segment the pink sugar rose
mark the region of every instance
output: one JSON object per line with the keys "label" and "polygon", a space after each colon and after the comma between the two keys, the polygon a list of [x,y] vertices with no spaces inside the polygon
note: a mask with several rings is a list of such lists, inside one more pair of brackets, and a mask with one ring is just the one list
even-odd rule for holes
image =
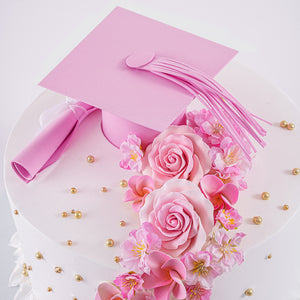
{"label": "pink sugar rose", "polygon": [[127,140],[123,142],[120,146],[120,150],[122,154],[122,159],[120,162],[120,167],[124,168],[125,169],[129,169],[135,171],[140,172],[142,167],[142,162],[143,152],[141,149],[141,139],[139,138],[135,135],[131,134],[132,135],[128,135]]}
{"label": "pink sugar rose", "polygon": [[227,210],[223,209],[219,210],[217,215],[216,216],[216,220],[220,222],[224,228],[228,230],[237,229],[242,223],[242,218],[239,214],[237,210],[233,208]]}
{"label": "pink sugar rose", "polygon": [[150,273],[150,269],[147,263],[148,254],[155,250],[160,250],[161,246],[161,241],[156,233],[154,228],[152,224],[146,222],[141,225],[140,229],[131,231],[127,240],[122,243],[120,247],[121,247],[122,259],[120,263],[123,267],[134,271],[138,273]]}
{"label": "pink sugar rose", "polygon": [[236,233],[231,239],[226,233],[226,229],[222,228],[215,233],[214,237],[210,241],[206,248],[206,251],[210,252],[214,259],[221,263],[225,271],[230,271],[235,263],[241,264],[244,260],[244,254],[242,249],[238,247],[241,243],[242,239],[246,235],[243,233]]}
{"label": "pink sugar rose", "polygon": [[146,197],[145,204],[139,212],[140,222],[149,222],[155,227],[162,242],[162,250],[172,256],[177,257],[187,251],[196,251],[201,249],[206,240],[207,233],[210,233],[214,225],[213,214],[213,207],[210,201],[204,197],[197,185],[189,181],[182,179],[173,179],[166,182],[162,188],[155,190]]}
{"label": "pink sugar rose", "polygon": [[143,161],[143,173],[152,177],[156,187],[160,187],[167,181],[173,178],[184,179],[194,182],[195,184],[199,184],[200,179],[211,169],[211,162],[208,154],[209,148],[198,135],[193,132],[193,129],[188,126],[171,126],[155,138],[152,144],[147,147]]}
{"label": "pink sugar rose", "polygon": [[181,259],[185,266],[187,272],[185,281],[187,284],[194,285],[198,282],[204,287],[208,289],[212,287],[214,279],[221,274],[222,274],[223,270],[219,264],[214,261],[210,253],[206,251],[200,251],[195,254],[191,252],[186,253]]}
{"label": "pink sugar rose", "polygon": [[206,175],[201,179],[200,184],[201,189],[204,195],[210,200],[214,207],[214,215],[216,216],[220,209],[230,209],[238,201],[239,191],[237,187],[233,184],[229,183],[224,184],[221,179],[213,175]]}
{"label": "pink sugar rose", "polygon": [[143,287],[146,289],[154,289],[154,294],[156,299],[163,300],[169,300],[172,293],[176,299],[184,299],[186,296],[186,290],[184,286],[183,281],[185,279],[186,273],[185,267],[183,263],[179,260],[173,258],[169,256],[164,253],[157,251],[155,251],[149,254],[149,264],[151,271],[150,275],[144,273],[142,277],[144,281]]}
{"label": "pink sugar rose", "polygon": [[203,138],[204,142],[211,146],[216,145],[214,146],[220,145],[222,139],[226,136],[225,131],[223,127],[219,122],[216,117],[213,116],[209,110],[203,109],[202,110],[189,112],[187,114],[187,122],[188,126],[192,127],[197,134]]}
{"label": "pink sugar rose", "polygon": [[[95,300],[124,300],[124,299],[119,288],[112,284],[107,282],[102,282],[98,287],[98,292],[96,296]],[[138,291],[137,290],[132,298],[132,300],[155,300],[155,299],[151,291],[139,290]]]}
{"label": "pink sugar rose", "polygon": [[117,277],[116,278],[113,282],[120,288],[122,296],[128,299],[132,299],[136,291],[142,289],[142,284],[143,286],[144,281],[141,277],[141,275],[133,272],[129,272],[121,275]]}
{"label": "pink sugar rose", "polygon": [[142,176],[133,176],[129,179],[128,184],[130,189],[125,193],[125,197],[124,201],[126,202],[129,201],[133,201],[132,208],[133,206],[134,211],[139,212],[140,208],[144,205],[145,199],[145,198],[150,192],[154,190],[154,183],[151,177],[146,175]]}
{"label": "pink sugar rose", "polygon": [[195,285],[185,285],[187,294],[186,300],[209,300],[211,296],[212,293],[210,289],[207,289],[202,286],[198,281]]}

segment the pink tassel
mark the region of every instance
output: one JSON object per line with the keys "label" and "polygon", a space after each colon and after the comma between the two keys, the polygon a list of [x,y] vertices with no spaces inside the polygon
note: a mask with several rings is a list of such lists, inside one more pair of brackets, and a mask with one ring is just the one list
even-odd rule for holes
{"label": "pink tassel", "polygon": [[234,97],[212,78],[199,70],[178,61],[167,58],[155,56],[151,61],[145,64],[132,67],[147,71],[176,83],[198,98],[205,107],[217,118],[220,124],[224,127],[226,131],[231,133],[231,136],[235,143],[239,145],[250,161],[252,151],[257,152],[249,137],[250,134],[263,148],[266,144],[262,137],[266,135],[266,131],[260,125],[256,120],[257,119],[264,121],[247,111]]}

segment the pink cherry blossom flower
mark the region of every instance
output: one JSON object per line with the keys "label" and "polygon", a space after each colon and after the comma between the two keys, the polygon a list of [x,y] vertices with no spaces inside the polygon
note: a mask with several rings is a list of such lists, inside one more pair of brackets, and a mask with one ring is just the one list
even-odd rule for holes
{"label": "pink cherry blossom flower", "polygon": [[134,211],[139,212],[139,211],[143,205],[144,205],[146,196],[152,191],[154,190],[154,183],[151,177],[146,175],[142,176],[133,176],[129,179],[128,183],[130,189],[125,193],[125,197],[124,201],[126,202],[129,201],[133,201],[132,208],[133,206]]}
{"label": "pink cherry blossom flower", "polygon": [[238,247],[241,243],[242,239],[245,235],[244,233],[236,233],[231,239],[226,233],[226,229],[222,228],[215,233],[213,238],[210,241],[205,250],[212,254],[215,260],[221,263],[225,271],[230,271],[235,263],[241,264],[244,260],[244,254],[242,249]]}
{"label": "pink cherry blossom flower", "polygon": [[191,252],[186,253],[181,259],[185,266],[187,271],[186,276],[185,282],[191,285],[195,284],[199,281],[201,285],[206,288],[211,288],[215,278],[220,275],[223,271],[222,267],[217,263],[212,260],[212,256],[209,252],[205,251],[201,251],[195,254]]}
{"label": "pink cherry blossom flower", "polygon": [[[124,300],[123,295],[122,297],[121,291],[118,287],[112,284],[107,282],[102,282],[98,287],[98,291],[95,300]],[[138,291],[137,290],[132,298],[132,300],[155,300],[154,296],[151,291],[139,290]]]}
{"label": "pink cherry blossom flower", "polygon": [[223,209],[219,210],[218,214],[216,216],[216,220],[217,220],[221,223],[224,228],[228,230],[237,229],[242,223],[242,218],[239,214],[237,210],[233,208],[227,210]]}
{"label": "pink cherry blossom flower", "polygon": [[150,275],[146,274],[143,274],[142,277],[144,281],[143,287],[146,289],[154,289],[154,294],[156,298],[160,300],[169,300],[172,293],[176,299],[184,299],[186,296],[186,290],[183,281],[186,276],[186,270],[184,264],[179,260],[173,258],[164,253],[157,251],[153,251],[155,252],[150,253],[148,262],[150,267],[151,271]]}
{"label": "pink cherry blossom flower", "polygon": [[156,233],[154,228],[152,224],[146,222],[141,225],[140,229],[131,231],[128,239],[124,241],[121,245],[121,249],[122,259],[120,263],[123,267],[134,271],[138,273],[150,273],[150,269],[147,263],[148,254],[155,250],[160,250],[161,246],[161,241]]}
{"label": "pink cherry blossom flower", "polygon": [[233,184],[229,183],[224,184],[221,179],[213,175],[206,175],[201,179],[200,184],[201,189],[205,196],[210,200],[214,207],[214,214],[215,217],[220,209],[230,209],[238,201],[239,191],[237,187]]}
{"label": "pink cherry blossom flower", "polygon": [[130,134],[132,135],[128,135],[127,140],[123,142],[120,146],[120,150],[122,154],[122,159],[120,162],[120,167],[127,169],[140,172],[142,167],[142,162],[143,152],[141,149],[141,140],[136,135]]}
{"label": "pink cherry blossom flower", "polygon": [[132,299],[136,291],[142,289],[142,284],[143,286],[144,281],[141,277],[141,275],[133,272],[129,272],[121,275],[117,277],[116,278],[113,282],[120,288],[122,296],[125,298]]}
{"label": "pink cherry blossom flower", "polygon": [[202,286],[201,285],[198,281],[195,285],[185,285],[187,294],[186,300],[209,300],[211,296],[212,293],[210,289],[207,289]]}
{"label": "pink cherry blossom flower", "polygon": [[178,257],[188,251],[192,252],[201,249],[206,241],[207,234],[209,234],[214,226],[213,211],[213,206],[209,200],[204,197],[198,186],[188,180],[180,179],[173,179],[166,182],[162,188],[155,190],[148,195],[143,206],[139,212],[140,222],[149,222],[154,226],[162,242],[162,251],[174,257]]}
{"label": "pink cherry blossom flower", "polygon": [[203,138],[204,142],[210,146],[218,146],[226,135],[225,131],[223,127],[219,122],[216,117],[213,116],[209,110],[203,109],[202,110],[189,112],[187,114],[187,122],[188,126],[192,127],[197,134]]}
{"label": "pink cherry blossom flower", "polygon": [[245,157],[242,150],[238,145],[234,144],[230,137],[225,137],[222,141],[219,147],[211,147],[209,151],[209,155],[212,161],[212,169],[223,181],[238,184],[241,189],[245,186],[243,179],[248,171],[251,167],[250,163]]}

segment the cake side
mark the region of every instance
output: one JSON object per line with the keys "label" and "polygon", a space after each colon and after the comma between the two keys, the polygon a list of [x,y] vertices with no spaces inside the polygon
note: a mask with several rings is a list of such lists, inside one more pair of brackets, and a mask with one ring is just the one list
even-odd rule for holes
{"label": "cake side", "polygon": [[[138,216],[133,212],[129,203],[124,203],[123,200],[126,189],[119,184],[122,179],[127,180],[134,173],[120,169],[118,164],[120,157],[118,150],[112,147],[103,137],[100,131],[100,115],[95,113],[83,124],[72,144],[60,161],[41,174],[36,180],[27,186],[12,174],[8,163],[17,150],[36,132],[38,116],[45,108],[63,100],[62,96],[46,92],[24,115],[17,128],[12,135],[7,149],[6,183],[9,196],[12,201],[14,209],[18,209],[21,214],[14,217],[24,217],[29,224],[38,230],[41,235],[46,237],[54,249],[70,250],[75,257],[80,257],[88,265],[87,260],[97,267],[106,266],[112,270],[112,279],[106,270],[93,279],[99,282],[103,280],[110,281],[117,275],[123,272],[114,259],[120,252],[119,245],[128,238],[128,233],[139,226]],[[275,126],[270,131],[268,138],[269,146],[264,153],[258,155],[248,179],[249,188],[247,192],[242,192],[237,206],[245,221],[241,228],[247,235],[242,245],[246,254],[256,247],[259,255],[265,259],[265,243],[272,243],[271,237],[288,225],[288,221],[297,213],[298,203],[293,203],[289,211],[282,211],[282,199],[292,199],[298,188],[296,178],[286,173],[297,164],[297,156],[293,153],[281,160],[277,161],[282,153],[282,144],[291,148],[296,147],[295,132],[287,132]],[[236,81],[232,85],[235,95],[241,93],[239,99],[252,106],[254,112],[260,107],[262,116],[274,122],[280,120],[283,108],[287,109],[289,120],[295,120],[298,114],[287,101],[282,101],[284,97],[261,90],[260,96],[251,101],[255,91],[242,85],[236,85]],[[234,283],[233,287],[240,285],[236,295],[241,295],[245,287],[238,279],[241,274],[234,271],[223,276],[216,282],[217,296],[223,278],[229,278]],[[65,290],[77,290],[88,276],[82,276],[84,280],[78,283],[74,278],[75,270],[73,263],[71,273],[68,266],[68,285]],[[224,70],[224,80],[230,82],[225,85],[230,87],[231,80],[229,74],[236,74],[240,67],[234,65]],[[46,283],[41,281],[41,276],[32,276],[33,286],[43,291]],[[259,194],[266,189],[271,193],[272,197],[269,201],[260,200]],[[252,219],[253,215],[262,215],[263,223],[259,226],[253,224]],[[47,265],[47,272],[57,280],[61,274],[54,273],[53,266]],[[274,180],[270,174],[270,170],[278,173],[277,178],[283,186],[274,185]],[[25,256],[28,262],[35,259],[32,247]],[[71,212],[72,208],[82,212],[82,218],[76,219]],[[95,163],[87,164],[86,157],[90,154],[95,155]],[[248,81],[255,83],[255,76],[248,70]],[[114,240],[114,247],[107,247],[105,243],[110,238]],[[272,100],[272,120],[266,116],[270,110],[270,96]],[[95,122],[95,131],[89,130],[88,122]],[[74,186],[79,190],[76,194],[71,194],[69,189]],[[69,249],[65,244],[70,238],[74,243]],[[61,212],[68,212],[68,217],[62,219]],[[56,256],[62,263],[64,254]],[[37,235],[35,244],[43,240]],[[101,187],[107,187],[107,192],[102,192]],[[126,226],[120,226],[120,221],[125,221]],[[28,238],[23,238],[23,244],[28,243]],[[258,258],[254,255],[249,261],[254,261]],[[34,246],[42,249],[42,244]],[[34,119],[30,124],[28,117]],[[236,268],[242,271],[243,266]],[[274,168],[274,160],[278,163]],[[47,249],[43,255],[47,257]],[[36,273],[39,267],[35,267]],[[247,274],[251,273],[247,268]]]}

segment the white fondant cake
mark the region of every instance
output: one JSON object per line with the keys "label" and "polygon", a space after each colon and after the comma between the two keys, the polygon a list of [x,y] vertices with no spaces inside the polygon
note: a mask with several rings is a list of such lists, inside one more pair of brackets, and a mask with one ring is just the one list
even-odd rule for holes
{"label": "white fondant cake", "polygon": [[[8,141],[5,158],[5,181],[12,212],[17,210],[19,214],[13,214],[21,244],[15,245],[24,259],[15,270],[13,277],[21,276],[23,263],[27,264],[28,281],[20,280],[22,286],[17,299],[32,299],[45,300],[50,299],[65,300],[70,299],[87,300],[94,299],[98,284],[103,281],[111,281],[119,274],[126,271],[113,259],[120,254],[120,244],[127,239],[130,231],[139,227],[138,215],[132,210],[130,203],[123,202],[124,194],[127,189],[119,185],[122,179],[128,180],[135,172],[119,168],[120,152],[105,139],[100,128],[101,112],[94,112],[82,123],[71,144],[60,160],[38,175],[33,182],[26,184],[16,176],[9,163],[39,130],[38,120],[41,113],[47,108],[64,101],[65,97],[46,90],[26,111],[15,127]],[[280,127],[279,123],[283,118],[297,124],[300,114],[297,108],[283,95],[255,74],[238,64],[231,62],[217,75],[217,80],[222,84],[244,105],[251,111],[274,124],[267,128],[267,147],[259,152],[253,161],[253,167],[247,178],[248,189],[240,193],[239,200],[236,206],[244,220],[239,229],[247,235],[243,240],[241,246],[245,252],[245,261],[230,272],[219,276],[214,283],[211,300],[235,300],[247,298],[245,291],[250,288],[254,291],[252,298],[258,300],[300,300],[300,282],[298,270],[300,266],[298,230],[300,226],[300,200],[298,196],[300,192],[299,177],[291,174],[291,170],[300,165],[298,150],[300,134],[298,130],[289,131]],[[256,226],[251,219],[255,216],[261,216],[263,220],[262,224]],[[260,194],[265,191],[269,192],[271,196],[269,200],[262,200]],[[82,212],[82,217],[77,220],[71,212],[73,210]],[[95,156],[95,162],[91,164],[85,160],[88,155]],[[107,247],[106,242],[109,238],[114,240],[114,247]],[[79,191],[75,194],[69,193],[71,187],[76,187]],[[284,204],[290,205],[288,210],[281,209]],[[80,275],[83,281],[76,281],[76,275]],[[61,217],[62,212],[68,212],[68,217]],[[125,226],[120,226],[121,219],[126,222]],[[106,187],[108,191],[102,192],[101,187]],[[67,245],[68,240],[72,240],[72,245]]]}

